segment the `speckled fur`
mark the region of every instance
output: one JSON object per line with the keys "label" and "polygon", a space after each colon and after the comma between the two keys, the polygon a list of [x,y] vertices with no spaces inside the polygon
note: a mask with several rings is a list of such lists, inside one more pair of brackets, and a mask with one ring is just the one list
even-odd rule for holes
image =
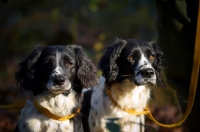
{"label": "speckled fur", "polygon": [[[51,119],[50,119],[42,114],[35,108],[32,100],[28,100],[26,103],[25,107],[22,109],[20,118],[19,120],[18,129],[27,132],[31,131],[32,132],[62,132],[66,131],[69,132],[74,132],[73,127],[73,121],[71,120],[63,121],[59,121]],[[36,99],[39,104],[46,108],[55,114],[61,116],[70,114],[72,112],[72,108],[74,107],[76,103],[75,104],[76,101],[74,97],[74,92],[70,93],[68,97],[61,94],[57,96],[53,97],[52,96],[52,95],[45,94],[39,95]]]}
{"label": "speckled fur", "polygon": [[[113,104],[113,103],[110,99],[105,93],[105,79],[102,77],[98,86],[94,87],[92,96],[91,101],[92,106],[91,107],[89,118],[90,130],[92,130],[92,132],[107,132],[106,123],[109,122],[109,118],[118,118],[120,119],[114,122],[119,125],[121,129],[122,132],[137,132],[142,131],[145,129],[143,128],[144,122],[144,115],[140,116],[129,114]],[[151,89],[146,86],[136,86],[132,84],[127,80],[120,84],[114,84],[111,89],[113,98],[118,101],[118,104],[123,108],[134,108],[137,112],[143,111],[144,107],[145,108],[150,97],[150,90]]]}

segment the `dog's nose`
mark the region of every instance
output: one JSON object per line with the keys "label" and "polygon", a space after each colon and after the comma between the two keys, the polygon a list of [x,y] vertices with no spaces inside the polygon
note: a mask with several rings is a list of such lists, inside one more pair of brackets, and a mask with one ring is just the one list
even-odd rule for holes
{"label": "dog's nose", "polygon": [[154,75],[154,70],[152,69],[146,69],[142,71],[141,70],[141,75],[144,77],[150,78],[151,77]]}
{"label": "dog's nose", "polygon": [[53,77],[53,84],[56,85],[60,86],[64,84],[65,82],[65,77],[62,75],[57,75]]}

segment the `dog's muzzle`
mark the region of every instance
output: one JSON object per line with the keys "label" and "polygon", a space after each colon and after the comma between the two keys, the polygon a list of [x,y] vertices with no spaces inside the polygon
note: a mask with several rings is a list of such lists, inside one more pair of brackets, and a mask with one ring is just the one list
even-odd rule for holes
{"label": "dog's muzzle", "polygon": [[150,78],[154,76],[154,74],[155,74],[153,69],[152,68],[149,68],[145,69],[141,71],[140,70],[140,75],[141,73],[142,77],[146,78]]}
{"label": "dog's muzzle", "polygon": [[66,79],[65,80],[65,76],[61,75],[56,75],[52,77],[53,85],[53,86],[57,86],[55,85],[60,86],[64,84]]}
{"label": "dog's muzzle", "polygon": [[135,76],[134,79],[134,83],[138,85],[152,84],[156,84],[156,77],[155,70],[152,68],[145,68],[141,69],[137,71]]}

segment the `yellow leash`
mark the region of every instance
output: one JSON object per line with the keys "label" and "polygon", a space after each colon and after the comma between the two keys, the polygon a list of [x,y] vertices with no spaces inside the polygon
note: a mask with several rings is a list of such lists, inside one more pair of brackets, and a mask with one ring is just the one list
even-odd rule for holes
{"label": "yellow leash", "polygon": [[8,105],[0,105],[0,108],[7,109],[19,109],[23,108],[27,100],[24,100],[20,101],[16,103]]}
{"label": "yellow leash", "polygon": [[62,121],[69,120],[69,119],[74,117],[74,116],[80,112],[80,111],[79,107],[76,112],[77,113],[69,114],[71,115],[61,116],[63,117],[59,116],[58,116],[52,113],[47,109],[38,104],[36,101],[33,101],[34,105],[40,113],[41,113],[47,117],[51,119]]}
{"label": "yellow leash", "polygon": [[[41,106],[35,101],[34,102],[35,107],[39,110],[38,111],[47,117],[49,117],[51,119],[62,121],[68,120],[73,117],[78,113],[80,112],[80,109],[77,109],[76,113],[68,115],[61,117],[54,114],[49,111],[45,108]],[[7,109],[19,109],[23,108],[27,100],[24,100],[20,101],[16,103],[8,105],[0,105],[0,108]]]}
{"label": "yellow leash", "polygon": [[111,94],[111,90],[107,88],[106,87],[106,92],[109,97],[115,105],[124,111],[130,114],[139,115],[146,114],[152,121],[161,126],[164,127],[170,128],[180,126],[187,118],[190,113],[194,103],[195,96],[197,85],[199,71],[200,61],[200,37],[198,38],[197,36],[200,36],[200,2],[199,2],[198,19],[197,24],[195,47],[194,51],[193,66],[191,78],[190,85],[189,96],[188,103],[186,111],[181,120],[175,123],[171,124],[163,124],[157,121],[152,115],[148,107],[143,111],[141,112],[137,112],[133,109],[122,109],[113,98]]}
{"label": "yellow leash", "polygon": [[193,65],[191,79],[190,83],[189,96],[188,103],[186,111],[181,120],[176,123],[170,124],[164,124],[160,123],[152,116],[150,112],[147,115],[149,118],[157,124],[163,127],[167,127],[170,128],[180,126],[187,118],[190,113],[194,103],[195,95],[197,86],[199,70],[200,66],[200,3],[199,1],[198,18],[197,22],[196,37],[194,51]]}
{"label": "yellow leash", "polygon": [[106,92],[108,96],[114,104],[115,105],[121,109],[122,110],[130,114],[139,115],[147,114],[151,112],[149,110],[147,107],[144,111],[138,112],[134,110],[136,109],[124,109],[119,105],[118,104],[113,98],[111,94],[111,89],[107,88],[106,87]]}

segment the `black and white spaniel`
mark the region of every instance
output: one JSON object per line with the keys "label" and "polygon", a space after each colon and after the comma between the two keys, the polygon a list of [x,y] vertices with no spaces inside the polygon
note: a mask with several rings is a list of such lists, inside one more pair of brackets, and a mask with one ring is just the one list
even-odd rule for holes
{"label": "black and white spaniel", "polygon": [[115,132],[139,132],[144,131],[144,115],[142,114],[146,107],[150,98],[150,93],[152,85],[157,85],[161,86],[164,85],[160,73],[162,68],[163,58],[163,54],[155,44],[141,40],[129,39],[127,40],[117,39],[114,43],[107,48],[99,63],[99,68],[102,72],[103,77],[100,78],[100,83],[92,89],[85,92],[82,110],[83,116],[82,121],[85,132],[106,132],[110,131]]}
{"label": "black and white spaniel", "polygon": [[15,75],[17,82],[18,86],[22,88],[31,92],[33,96],[27,101],[23,109],[22,109],[19,121],[14,131],[25,132],[82,132],[81,115],[79,111],[81,106],[82,100],[82,89],[85,88],[94,86],[98,82],[97,75],[97,71],[95,66],[87,57],[82,50],[81,46],[72,45],[64,46],[56,45],[54,46],[40,46],[36,47],[32,53],[23,61],[18,65],[18,70]]}

